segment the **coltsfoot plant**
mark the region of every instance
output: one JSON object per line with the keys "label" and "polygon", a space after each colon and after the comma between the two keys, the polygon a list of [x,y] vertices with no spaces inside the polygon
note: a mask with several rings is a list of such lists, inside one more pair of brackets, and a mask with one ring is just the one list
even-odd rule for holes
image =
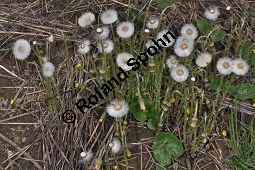
{"label": "coltsfoot plant", "polygon": [[[229,95],[242,100],[254,98],[254,85],[240,81],[239,80],[248,76],[252,77],[254,72],[254,45],[251,41],[243,44],[232,35],[239,30],[238,36],[246,36],[242,34],[242,25],[226,29],[218,24],[217,20],[220,15],[220,8],[212,5],[204,10],[204,18],[199,18],[195,23],[183,23],[179,30],[173,30],[165,20],[165,13],[172,1],[157,1],[160,8],[167,6],[160,14],[154,15],[149,14],[150,2],[145,13],[138,14],[129,8],[126,14],[113,9],[107,9],[98,15],[88,11],[82,14],[77,20],[81,30],[85,29],[89,31],[91,35],[79,40],[75,47],[75,54],[87,63],[78,63],[74,68],[80,71],[74,77],[73,68],[69,61],[67,42],[65,42],[66,55],[65,59],[67,71],[65,76],[69,77],[67,84],[71,90],[78,89],[78,94],[72,99],[78,108],[84,115],[98,108],[103,107],[98,126],[107,119],[112,120],[114,126],[112,136],[104,146],[104,151],[98,153],[98,157],[94,159],[93,148],[84,148],[80,155],[80,161],[88,168],[93,166],[99,170],[105,157],[108,170],[110,166],[109,155],[114,156],[114,166],[116,170],[120,165],[118,161],[120,154],[124,155],[126,169],[128,169],[128,160],[131,155],[127,138],[127,130],[129,120],[145,123],[148,128],[157,132],[153,144],[152,149],[155,160],[163,166],[169,166],[179,157],[186,153],[186,155],[194,155],[202,150],[209,137],[217,124],[217,119],[223,110],[223,100]],[[56,73],[58,66],[52,61],[50,56],[42,57],[38,46],[31,47],[29,42],[24,39],[19,39],[14,43],[13,50],[14,57],[19,60],[24,60],[28,58],[32,50],[37,55],[47,95],[50,99],[50,110],[55,115],[59,114],[61,107],[68,109],[59,102],[61,88],[57,86],[59,80]],[[91,94],[87,102],[81,92],[85,92]],[[233,46],[238,47],[234,54],[230,50]],[[169,123],[175,129],[170,133]],[[46,51],[51,43],[47,42]],[[86,73],[86,80],[84,80],[84,69]],[[119,78],[111,78],[116,74]],[[93,91],[100,86],[100,90]],[[95,82],[92,87],[90,82]],[[236,146],[232,142],[232,147]],[[74,88],[71,83],[75,84]]]}

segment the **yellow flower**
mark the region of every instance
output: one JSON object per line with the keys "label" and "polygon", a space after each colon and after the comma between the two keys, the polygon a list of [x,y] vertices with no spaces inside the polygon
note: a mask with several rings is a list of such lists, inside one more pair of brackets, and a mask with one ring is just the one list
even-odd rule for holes
{"label": "yellow flower", "polygon": [[13,99],[11,99],[10,104],[10,105],[14,105],[15,104],[15,100]]}
{"label": "yellow flower", "polygon": [[128,149],[127,151],[127,156],[129,159],[132,155],[132,154]]}
{"label": "yellow flower", "polygon": [[176,99],[174,98],[170,98],[169,102],[171,103],[175,103],[176,101]]}
{"label": "yellow flower", "polygon": [[118,168],[117,164],[116,166],[115,164],[113,167],[114,170],[117,170]]}
{"label": "yellow flower", "polygon": [[82,66],[83,65],[79,63],[79,64],[76,65],[76,68],[79,70],[81,70]]}
{"label": "yellow flower", "polygon": [[255,108],[255,101],[252,106]]}
{"label": "yellow flower", "polygon": [[227,131],[226,130],[222,130],[221,133],[221,134],[223,137],[227,137],[228,135]]}

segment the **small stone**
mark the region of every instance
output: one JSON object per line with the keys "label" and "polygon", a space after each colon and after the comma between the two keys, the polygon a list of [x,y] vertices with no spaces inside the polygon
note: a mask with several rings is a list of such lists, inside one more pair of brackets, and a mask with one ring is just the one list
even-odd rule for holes
{"label": "small stone", "polygon": [[48,39],[49,42],[53,42],[54,40],[53,34],[52,36],[51,34],[48,38]]}
{"label": "small stone", "polygon": [[149,33],[151,31],[149,29],[145,29],[144,31],[145,33]]}
{"label": "small stone", "polygon": [[178,163],[174,163],[173,165],[173,169],[176,170],[178,170],[179,166],[179,164]]}
{"label": "small stone", "polygon": [[23,137],[25,138],[22,138],[22,142],[25,143],[26,143],[27,139],[27,137]]}
{"label": "small stone", "polygon": [[195,82],[196,81],[195,77],[191,77],[191,81]]}
{"label": "small stone", "polygon": [[14,138],[14,143],[19,144],[21,144],[21,141],[19,137],[17,136],[15,137]]}
{"label": "small stone", "polygon": [[14,153],[10,150],[8,150],[7,153],[7,157],[10,158],[13,154]]}

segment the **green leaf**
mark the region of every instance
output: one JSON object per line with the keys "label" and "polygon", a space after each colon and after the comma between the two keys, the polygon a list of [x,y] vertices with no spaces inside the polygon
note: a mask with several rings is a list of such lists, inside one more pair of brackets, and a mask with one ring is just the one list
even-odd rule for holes
{"label": "green leaf", "polygon": [[245,160],[241,159],[242,158],[238,159],[236,156],[231,156],[230,158],[226,159],[227,164],[231,166],[235,166],[242,169],[243,170],[249,170],[250,169],[248,165],[246,164]]}
{"label": "green leaf", "polygon": [[248,99],[255,98],[255,84],[246,83],[242,83],[244,84],[234,85],[230,86],[229,91],[229,93],[235,97],[237,99],[244,100]]}
{"label": "green leaf", "polygon": [[[139,99],[137,96],[135,96],[132,101],[130,106],[130,110],[135,119],[139,121],[144,122],[147,120],[147,116],[146,112],[142,112],[140,108]],[[146,100],[145,98],[144,100]]]}
{"label": "green leaf", "polygon": [[154,130],[156,130],[158,126],[159,120],[160,122],[161,112],[158,112],[154,110],[154,105],[151,103],[146,106],[147,108],[147,114],[149,121],[147,123],[148,128]]}
{"label": "green leaf", "polygon": [[211,39],[212,37],[212,41],[217,42],[218,41],[222,41],[225,37],[226,36],[226,32],[224,30],[220,30],[218,31],[217,31],[213,33]]}
{"label": "green leaf", "polygon": [[203,35],[207,36],[208,35],[211,30],[212,32],[214,25],[209,22],[203,19],[201,20],[197,20],[197,23],[196,24],[199,30]]}
{"label": "green leaf", "polygon": [[181,141],[176,138],[177,137],[172,134],[167,132],[160,132],[156,134],[152,148],[153,153],[155,158],[158,162],[164,166],[168,165],[172,163],[172,159],[180,156],[184,153],[183,148]]}
{"label": "green leaf", "polygon": [[139,121],[144,122],[147,120],[148,120],[147,125],[149,129],[156,130],[161,116],[161,112],[158,112],[154,110],[155,106],[154,108],[153,102],[149,101],[149,99],[144,96],[142,98],[143,101],[145,106],[146,110],[145,112],[142,112],[140,106],[139,101],[139,97],[135,96],[136,97],[133,97],[130,107],[130,110],[135,119]]}
{"label": "green leaf", "polygon": [[172,4],[172,0],[156,0],[157,4],[159,8],[164,9]]}
{"label": "green leaf", "polygon": [[149,129],[153,130],[157,130],[158,125],[159,121],[151,119],[150,118],[147,122],[147,125]]}
{"label": "green leaf", "polygon": [[219,87],[221,92],[222,91],[225,90],[226,92],[227,93],[235,97],[236,99],[243,100],[255,98],[255,84],[246,83],[235,85],[231,85],[231,82],[226,80],[225,79],[220,87],[221,81],[221,79],[216,77],[211,79],[211,89],[214,89],[212,90],[217,91]]}
{"label": "green leaf", "polygon": [[251,55],[252,49],[254,46],[254,44],[250,42],[245,42],[247,43],[244,43],[241,49],[241,57],[244,58],[245,58]]}
{"label": "green leaf", "polygon": [[218,91],[216,90],[220,87],[221,79],[217,77],[215,77],[211,79],[211,81],[210,85],[211,89],[215,90],[213,91]]}
{"label": "green leaf", "polygon": [[249,61],[249,64],[252,65],[254,65],[255,67],[255,53],[253,53],[252,52],[251,57]]}

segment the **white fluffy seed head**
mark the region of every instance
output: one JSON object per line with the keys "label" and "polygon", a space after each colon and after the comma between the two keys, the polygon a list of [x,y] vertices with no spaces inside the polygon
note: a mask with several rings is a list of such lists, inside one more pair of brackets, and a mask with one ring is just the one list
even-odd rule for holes
{"label": "white fluffy seed head", "polygon": [[241,59],[236,59],[232,61],[232,72],[236,74],[237,75],[245,75],[249,70],[249,66],[245,60]]}
{"label": "white fluffy seed head", "polygon": [[45,62],[42,67],[43,76],[46,77],[50,77],[54,74],[55,70],[55,66],[50,62]]}
{"label": "white fluffy seed head", "polygon": [[181,35],[188,38],[193,39],[193,40],[197,38],[198,34],[197,28],[192,24],[185,24],[181,29]]}
{"label": "white fluffy seed head", "polygon": [[219,8],[216,6],[212,6],[208,8],[205,10],[204,16],[208,19],[211,20],[215,20],[219,17],[220,13]]}
{"label": "white fluffy seed head", "polygon": [[83,14],[79,17],[78,22],[79,26],[83,27],[84,28],[92,24],[95,20],[95,16],[94,14],[90,12],[87,12]]}
{"label": "white fluffy seed head", "polygon": [[82,41],[78,46],[78,53],[82,54],[83,55],[89,52],[90,50],[90,43],[91,45],[90,41],[85,39],[85,40]]}
{"label": "white fluffy seed head", "polygon": [[217,62],[216,67],[219,73],[223,75],[227,75],[232,73],[232,59],[228,57],[222,57],[224,58],[220,58]]}
{"label": "white fluffy seed head", "polygon": [[166,44],[166,46],[164,46],[164,44],[160,42],[158,44],[163,47],[169,47],[173,45],[175,41],[175,40],[169,33],[168,34],[169,30],[165,29],[161,31],[160,31],[157,36],[157,40],[161,38]]}
{"label": "white fluffy seed head", "polygon": [[159,24],[159,19],[157,17],[153,16],[152,16],[150,17],[149,17],[146,23],[146,27],[150,29],[154,29],[158,28]]}
{"label": "white fluffy seed head", "polygon": [[107,10],[103,12],[100,16],[100,18],[103,24],[111,24],[117,21],[118,19],[118,15],[116,10]]}
{"label": "white fluffy seed head", "polygon": [[191,39],[184,37],[180,36],[182,37],[179,37],[176,41],[175,45],[174,46],[174,50],[176,54],[180,57],[186,57],[190,55],[192,53],[193,49],[194,41]]}
{"label": "white fluffy seed head", "polygon": [[134,33],[134,24],[128,21],[120,23],[117,27],[117,31],[116,31],[119,37],[123,38],[127,38],[131,37]]}
{"label": "white fluffy seed head", "polygon": [[112,101],[106,108],[107,113],[111,116],[115,118],[122,117],[128,113],[129,107],[127,103],[128,102],[123,101],[125,100],[120,100],[116,99]]}
{"label": "white fluffy seed head", "polygon": [[30,54],[31,52],[31,48],[30,44],[27,40],[23,39],[19,39],[14,43],[13,48],[13,54],[16,59],[23,60],[27,58]]}
{"label": "white fluffy seed head", "polygon": [[96,39],[100,40],[104,40],[104,39],[108,38],[110,31],[109,27],[107,26],[102,26],[104,27],[100,27],[96,29]]}
{"label": "white fluffy seed head", "polygon": [[170,70],[176,67],[177,67],[179,62],[178,61],[174,55],[171,55],[166,61],[166,65]]}
{"label": "white fluffy seed head", "polygon": [[98,43],[98,51],[101,53],[111,53],[114,48],[114,44],[112,40],[105,40],[103,41]]}
{"label": "white fluffy seed head", "polygon": [[121,147],[121,143],[119,139],[117,138],[113,138],[111,145],[111,147],[112,153],[116,154],[120,151]]}
{"label": "white fluffy seed head", "polygon": [[173,68],[171,72],[171,77],[177,82],[181,83],[185,81],[186,81],[189,76],[189,71],[186,66],[179,64],[181,65],[177,65],[179,66]]}
{"label": "white fluffy seed head", "polygon": [[210,53],[204,52],[206,53],[200,53],[196,59],[196,65],[198,65],[200,67],[205,67],[209,65],[207,64],[210,64],[212,60],[212,55]]}
{"label": "white fluffy seed head", "polygon": [[128,71],[132,69],[132,66],[128,66],[127,63],[130,58],[134,58],[135,57],[131,54],[126,52],[124,52],[119,54],[118,53],[116,61],[118,66],[122,68],[123,70]]}
{"label": "white fluffy seed head", "polygon": [[90,162],[93,156],[92,150],[91,152],[90,150],[86,152],[81,152],[80,155],[81,159],[83,159],[81,160],[85,162],[84,163]]}

